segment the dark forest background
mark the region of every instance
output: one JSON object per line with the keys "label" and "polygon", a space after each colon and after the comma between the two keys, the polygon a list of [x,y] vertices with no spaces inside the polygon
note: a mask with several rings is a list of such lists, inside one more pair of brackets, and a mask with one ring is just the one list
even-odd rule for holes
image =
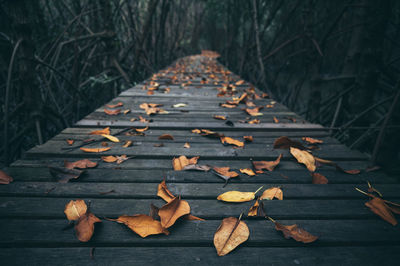
{"label": "dark forest background", "polygon": [[119,94],[123,90],[129,88],[180,57],[200,53],[202,49],[216,50],[222,56],[218,59],[231,70],[270,94],[274,98],[311,121],[329,127],[333,136],[351,147],[371,154],[371,165],[380,164],[392,171],[399,169],[400,119],[399,105],[400,65],[400,0],[332,0],[328,1],[306,0],[142,0],[135,1],[121,0],[0,0],[0,101],[1,163],[7,164],[23,155],[23,151],[50,138]]}

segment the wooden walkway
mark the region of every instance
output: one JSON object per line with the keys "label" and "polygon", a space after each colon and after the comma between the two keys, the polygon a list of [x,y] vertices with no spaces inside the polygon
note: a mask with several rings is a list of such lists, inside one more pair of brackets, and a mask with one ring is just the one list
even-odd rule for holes
{"label": "wooden walkway", "polygon": [[[224,108],[219,105],[233,97],[216,97],[225,82],[234,84],[241,79],[210,58],[201,56],[185,57],[141,84],[123,92],[109,104],[123,103],[121,110],[131,109],[130,113],[111,116],[104,113],[104,107],[100,108],[44,144],[31,149],[24,158],[5,170],[14,178],[14,183],[0,186],[0,256],[2,265],[305,265],[397,265],[400,258],[400,230],[376,216],[363,204],[369,199],[355,190],[355,186],[366,192],[368,179],[388,200],[400,201],[400,186],[396,180],[379,172],[366,172],[367,158],[359,152],[350,150],[328,135],[328,131],[319,125],[309,123],[282,105],[267,98],[252,100],[258,106],[264,106],[263,115],[250,118],[261,120],[259,124],[242,123],[250,116],[241,109],[247,106],[241,102],[237,108]],[[254,191],[260,187],[282,186],[284,200],[264,201],[266,213],[284,225],[296,224],[320,238],[314,243],[304,244],[283,237],[281,232],[275,231],[273,223],[263,218],[243,218],[250,230],[250,239],[224,257],[218,257],[213,244],[213,236],[223,218],[245,214],[254,202],[231,204],[216,200],[218,195],[229,190]],[[157,187],[164,177],[171,192],[189,202],[193,214],[207,221],[180,221],[171,228],[170,235],[159,235],[142,238],[123,225],[103,219],[148,212],[151,203],[161,207],[165,202],[157,196]],[[288,150],[273,150],[273,141],[280,136],[287,136],[298,141],[305,136],[321,139],[325,142],[313,154],[318,157],[335,161],[346,169],[362,169],[359,175],[350,175],[324,165],[317,170],[329,179],[329,185],[312,185],[309,172],[291,156]],[[224,187],[224,181],[212,172],[176,171],[172,169],[172,158],[180,156],[200,156],[199,165],[228,166],[239,173],[239,168],[252,168],[251,160],[274,160],[283,152],[282,160],[275,170],[251,177],[241,174]],[[143,128],[147,124],[136,120],[139,116],[151,120],[145,136],[120,134],[118,138],[122,141],[133,140],[133,146],[124,149],[121,143],[108,142],[111,150],[101,153],[85,153],[79,149],[66,152],[66,138],[75,140],[74,146],[91,137],[98,139],[102,136],[88,136],[88,132],[110,126],[112,135],[127,127]],[[63,212],[66,204],[74,199],[83,199],[91,204],[91,211],[103,221],[97,225],[93,237],[88,243],[78,242],[73,229],[66,229],[68,222]],[[98,162],[98,167],[86,170],[84,175],[68,183],[59,183],[50,175],[48,166],[63,166],[64,160],[75,161],[84,158]],[[251,135],[255,140],[241,149],[222,145],[219,139],[208,138],[191,132],[195,128],[212,130],[236,139]],[[143,103],[158,103],[167,113],[160,113],[150,117],[138,106]],[[126,154],[130,159],[118,165],[101,161],[100,156]],[[245,83],[236,86],[236,97],[249,88],[251,84]],[[213,115],[225,115],[234,125],[214,119]],[[175,140],[158,140],[161,134],[171,134]],[[179,102],[187,105],[182,107],[172,107]],[[86,147],[101,147],[100,142]],[[183,148],[186,142],[190,143],[191,148]],[[261,97],[261,93],[256,89],[255,93]],[[162,142],[164,147],[155,147]]]}

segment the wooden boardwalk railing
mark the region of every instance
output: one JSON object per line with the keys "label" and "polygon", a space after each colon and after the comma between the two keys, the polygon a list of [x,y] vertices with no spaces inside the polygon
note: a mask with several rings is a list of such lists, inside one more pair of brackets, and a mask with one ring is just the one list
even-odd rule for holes
{"label": "wooden boardwalk railing", "polygon": [[[367,180],[388,199],[399,202],[400,186],[395,178],[389,177],[378,171],[366,172],[367,158],[360,152],[351,150],[329,136],[328,131],[319,125],[309,123],[282,105],[268,98],[256,89],[252,94],[251,85],[226,69],[214,59],[206,56],[192,56],[178,60],[175,64],[123,93],[109,104],[121,102],[123,106],[116,108],[102,107],[47,142],[28,151],[25,158],[15,162],[6,170],[14,179],[14,183],[0,186],[0,255],[1,265],[397,265],[400,258],[400,226],[393,226],[372,213],[364,204],[369,198],[355,190],[355,186],[367,192]],[[205,219],[205,221],[178,221],[170,230],[170,235],[158,235],[142,238],[123,225],[102,218],[116,218],[121,215],[148,214],[151,202],[160,208],[165,203],[157,195],[157,187],[164,177],[171,192],[189,202],[192,214]],[[217,195],[230,190],[253,191],[262,186],[266,188],[280,186],[283,191],[283,200],[264,201],[266,214],[283,224],[296,224],[318,237],[317,241],[306,245],[284,237],[281,232],[275,230],[273,222],[261,217],[255,218],[245,216],[254,201],[234,204],[217,201]],[[329,184],[311,184],[310,172],[295,160],[288,150],[273,149],[274,140],[282,135],[298,141],[303,137],[319,138],[325,142],[311,153],[323,159],[333,160],[346,169],[361,169],[361,174],[349,175],[330,166],[318,166],[318,172],[329,178]],[[223,188],[224,181],[211,171],[173,171],[172,158],[184,155],[188,157],[199,156],[199,164],[220,167],[228,166],[237,173],[242,168],[252,168],[251,160],[274,160],[282,153],[282,162],[271,172],[266,172],[249,177],[245,173],[233,179]],[[250,238],[225,257],[218,257],[213,244],[213,236],[223,218],[242,214],[250,230]],[[84,244],[77,239],[64,214],[65,205],[76,198],[90,202],[90,210],[103,221],[97,224],[92,239]],[[65,161],[76,161],[85,158],[98,163],[96,168],[86,169],[86,173],[67,183],[59,183],[49,172],[49,166],[63,167]],[[102,136],[87,134],[110,126],[112,135],[129,127],[140,128],[149,127],[144,133],[118,134],[119,144],[107,140],[94,143],[85,147],[111,147],[108,151],[100,153],[86,153],[79,149],[65,149],[77,146],[90,138],[100,140]],[[194,129],[208,129],[239,140],[251,135],[255,139],[241,148],[230,145],[224,146],[218,138],[209,138],[190,132]],[[249,108],[244,102],[232,109],[219,106],[246,91],[256,106],[263,106],[260,116],[250,116],[242,109]],[[162,104],[160,112],[149,117],[140,106],[144,103]],[[120,164],[103,162],[100,156],[125,155],[130,158]],[[119,115],[107,115],[105,109],[122,109]],[[174,140],[159,140],[162,134],[171,134]],[[212,115],[226,116],[228,120],[215,120]],[[66,142],[66,138],[76,141],[70,147]],[[122,147],[125,141],[132,141],[132,146]],[[225,95],[218,96],[224,87],[228,88]],[[258,118],[259,124],[247,123]],[[185,143],[189,143],[191,148],[184,148]]]}

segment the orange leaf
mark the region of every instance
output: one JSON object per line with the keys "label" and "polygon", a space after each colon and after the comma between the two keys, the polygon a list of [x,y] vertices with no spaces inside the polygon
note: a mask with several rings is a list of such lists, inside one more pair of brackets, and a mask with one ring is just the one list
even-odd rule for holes
{"label": "orange leaf", "polygon": [[258,119],[254,119],[248,122],[250,124],[260,124],[260,120]]}
{"label": "orange leaf", "polygon": [[315,160],[313,156],[309,152],[292,147],[290,147],[290,153],[296,158],[298,162],[304,164],[310,172],[314,172],[316,169]]}
{"label": "orange leaf", "polygon": [[258,111],[263,108],[261,105],[261,107],[257,107],[253,108],[252,109],[248,108],[245,109],[246,113],[252,116],[259,116],[264,115]]}
{"label": "orange leaf", "polygon": [[160,136],[159,135],[158,139],[170,140],[174,140],[174,137],[172,135],[168,134],[164,134]]}
{"label": "orange leaf", "polygon": [[106,106],[109,108],[111,108],[122,107],[123,105],[123,103],[121,102],[116,103],[118,104],[111,105],[107,104]]}
{"label": "orange leaf", "polygon": [[213,118],[219,120],[226,120],[227,119],[226,116],[218,115],[214,115]]}
{"label": "orange leaf", "polygon": [[73,200],[71,200],[65,207],[64,212],[67,217],[67,218],[69,221],[73,221],[77,220],[83,215],[87,212],[87,206],[84,200],[79,199],[75,201]]}
{"label": "orange leaf", "polygon": [[248,216],[257,216],[258,212],[259,204],[259,200],[256,200],[256,201],[253,206],[249,209]]}
{"label": "orange leaf", "polygon": [[229,171],[230,169],[230,167],[213,167],[214,173],[220,177],[225,180],[225,185],[223,186],[226,186],[229,180],[232,178],[239,176],[239,175],[237,172],[233,171]]}
{"label": "orange leaf", "polygon": [[111,148],[112,147],[100,148],[86,148],[82,147],[79,149],[85,152],[92,153],[98,153],[110,150]]}
{"label": "orange leaf", "polygon": [[172,165],[173,163],[173,168],[175,171],[179,171],[183,170],[185,166],[190,165],[196,164],[199,157],[193,157],[190,159],[188,159],[185,155],[184,157],[183,155],[178,158],[173,158]]}
{"label": "orange leaf", "polygon": [[283,200],[283,194],[282,190],[278,187],[271,187],[273,188],[266,189],[260,197],[260,200],[265,200],[263,199],[272,200],[275,198],[277,198],[279,200]]}
{"label": "orange leaf", "polygon": [[324,176],[321,174],[312,172],[311,174],[312,178],[312,184],[326,184],[328,183],[328,179]]}
{"label": "orange leaf", "polygon": [[191,147],[189,143],[187,141],[184,145],[184,148],[190,148]]}
{"label": "orange leaf", "polygon": [[302,137],[302,140],[308,142],[310,144],[322,144],[323,142],[323,140],[316,139],[309,137]]}
{"label": "orange leaf", "polygon": [[118,159],[114,156],[101,156],[101,158],[104,162],[113,163],[111,162],[116,162]]}
{"label": "orange leaf", "polygon": [[89,133],[89,135],[101,135],[105,134],[110,135],[110,127],[107,127],[101,130],[96,130]]}
{"label": "orange leaf", "polygon": [[240,169],[240,172],[246,174],[250,176],[252,176],[256,175],[252,169],[246,168],[244,169]]}
{"label": "orange leaf", "polygon": [[236,82],[235,85],[239,86],[240,85],[244,84],[245,81],[244,80],[240,80]]}
{"label": "orange leaf", "polygon": [[194,129],[190,132],[194,133],[199,134],[201,133],[201,130],[199,129]]}
{"label": "orange leaf", "polygon": [[104,109],[104,112],[108,115],[118,115],[121,111],[121,109],[110,110],[108,109]]}
{"label": "orange leaf", "polygon": [[0,184],[8,184],[12,182],[13,180],[13,178],[4,172],[5,171],[0,170]]}
{"label": "orange leaf", "polygon": [[377,197],[374,197],[369,201],[365,203],[365,206],[369,207],[371,211],[381,217],[381,218],[394,226],[397,225],[397,221],[390,209],[385,203],[384,200],[381,199]]}
{"label": "orange leaf", "polygon": [[218,256],[223,256],[227,254],[249,238],[250,233],[246,223],[234,217],[230,217],[223,219],[214,236],[214,240],[213,240]]}
{"label": "orange leaf", "polygon": [[190,213],[190,207],[187,201],[179,199],[181,198],[176,197],[171,201],[169,202],[159,209],[158,215],[159,215],[161,220],[161,224],[163,228],[168,228],[172,226],[176,221],[178,219],[182,216]]}
{"label": "orange leaf", "polygon": [[341,167],[337,164],[332,161],[323,159],[316,157],[314,157],[316,162],[333,166],[337,169],[336,170],[349,174],[359,174],[360,172],[360,170],[356,169],[350,170],[346,170]]}
{"label": "orange leaf", "polygon": [[144,128],[139,129],[135,128],[136,133],[137,132],[142,132],[147,131],[149,127],[147,126]]}
{"label": "orange leaf", "polygon": [[132,146],[133,142],[129,140],[127,141],[126,141],[122,147],[126,148]]}
{"label": "orange leaf", "polygon": [[298,242],[309,243],[316,241],[318,237],[313,235],[301,228],[297,226],[297,224],[285,226],[277,222],[275,222],[275,229],[282,232],[283,233],[285,238],[287,239],[292,238]]}
{"label": "orange leaf", "polygon": [[232,139],[234,138],[226,137],[221,137],[220,139],[223,144],[228,143],[226,144],[230,144],[240,147],[244,147],[244,143],[238,140]]}
{"label": "orange leaf", "polygon": [[269,171],[273,171],[278,164],[279,164],[281,159],[283,155],[281,153],[275,161],[252,161],[253,166],[255,169],[255,170],[259,171],[263,169],[265,169]]}
{"label": "orange leaf", "polygon": [[161,197],[163,199],[167,202],[168,202],[172,201],[175,197],[168,189],[166,185],[165,178],[158,186],[157,196]]}
{"label": "orange leaf", "polygon": [[253,136],[243,136],[244,140],[247,142],[253,142]]}
{"label": "orange leaf", "polygon": [[131,216],[124,215],[117,218],[119,219],[110,219],[110,220],[125,224],[127,226],[133,231],[143,238],[144,238],[150,235],[154,235],[163,233],[167,236],[169,234],[168,230],[164,229],[159,221],[155,220],[151,217],[147,215],[143,214],[139,214]]}
{"label": "orange leaf", "polygon": [[87,168],[92,168],[97,166],[97,163],[95,162],[93,162],[87,159],[82,159],[84,160],[81,160],[73,162],[64,161],[64,167],[71,169],[76,168],[84,169]]}
{"label": "orange leaf", "polygon": [[73,145],[75,141],[72,139],[66,139],[67,144],[71,146],[72,145]]}
{"label": "orange leaf", "polygon": [[273,119],[274,123],[279,123],[279,121],[274,115]]}

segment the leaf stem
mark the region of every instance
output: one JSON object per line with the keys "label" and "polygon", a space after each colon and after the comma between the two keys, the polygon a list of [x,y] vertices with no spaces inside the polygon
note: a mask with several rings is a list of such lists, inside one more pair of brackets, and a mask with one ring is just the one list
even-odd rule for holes
{"label": "leaf stem", "polygon": [[240,221],[243,215],[243,212],[242,212],[239,217],[238,220]]}
{"label": "leaf stem", "polygon": [[274,219],[268,216],[266,216],[264,217],[268,219],[275,224],[276,222]]}
{"label": "leaf stem", "polygon": [[258,194],[256,193],[259,192],[263,187],[262,185],[261,187],[257,189],[254,193],[254,194]]}
{"label": "leaf stem", "polygon": [[361,193],[367,196],[371,197],[369,194],[356,187],[355,188],[356,190]]}

